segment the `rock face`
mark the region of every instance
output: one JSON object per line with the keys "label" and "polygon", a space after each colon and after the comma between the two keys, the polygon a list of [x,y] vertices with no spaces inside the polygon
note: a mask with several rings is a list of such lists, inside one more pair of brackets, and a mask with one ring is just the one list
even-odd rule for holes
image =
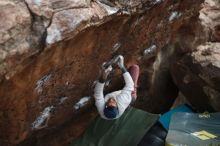
{"label": "rock face", "polygon": [[219,1],[206,0],[202,6],[203,6],[200,12],[199,21],[198,25],[192,32],[194,36],[189,37],[189,41],[185,42],[178,42],[176,49],[183,50],[179,52],[179,54],[183,53],[180,57],[180,54],[176,59],[176,61],[173,65],[172,70],[172,74],[175,82],[179,89],[187,98],[190,102],[197,110],[202,111],[220,111],[220,103],[219,99],[220,95],[219,80],[220,70],[219,66],[220,60],[219,52],[220,48],[219,41],[219,30],[220,18],[219,20],[220,12],[220,6]]}
{"label": "rock face", "polygon": [[[128,66],[136,62],[142,67],[138,92],[139,97],[136,106],[148,111],[158,113],[164,112],[170,108],[178,94],[179,90],[186,96],[190,103],[200,110],[219,110],[219,43],[219,24],[217,11],[219,4],[217,0],[190,0],[177,1],[163,0],[92,0],[5,0],[0,2],[0,98],[0,144],[6,146],[18,145],[23,146],[58,146],[65,145],[79,136],[97,115],[92,98],[94,82],[97,78],[100,65],[116,54],[121,54],[125,56],[125,61]],[[123,85],[117,80],[119,76],[117,72],[108,90],[114,90]],[[154,51],[149,57],[149,49]]]}

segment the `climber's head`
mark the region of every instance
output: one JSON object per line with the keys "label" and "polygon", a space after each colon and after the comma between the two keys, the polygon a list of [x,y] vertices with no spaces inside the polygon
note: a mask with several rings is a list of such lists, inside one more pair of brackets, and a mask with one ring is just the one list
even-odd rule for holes
{"label": "climber's head", "polygon": [[109,98],[107,102],[106,103],[105,109],[104,110],[104,114],[107,118],[112,119],[113,119],[117,116],[119,112],[118,111],[117,103],[115,99],[113,98]]}

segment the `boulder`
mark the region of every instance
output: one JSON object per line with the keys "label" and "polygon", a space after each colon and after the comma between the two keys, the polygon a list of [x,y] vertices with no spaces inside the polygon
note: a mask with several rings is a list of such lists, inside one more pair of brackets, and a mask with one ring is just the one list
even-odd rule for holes
{"label": "boulder", "polygon": [[[136,63],[140,65],[141,71],[140,81],[138,89],[138,99],[136,106],[150,112],[160,113],[170,109],[178,93],[179,82],[173,82],[170,69],[175,51],[166,44],[175,38],[179,29],[186,25],[190,25],[194,28],[196,23],[191,23],[199,20],[199,11],[203,0],[180,1],[160,0],[144,0],[140,1],[120,0],[96,0],[92,1],[86,0],[71,0],[67,1],[61,0],[6,0],[0,3],[0,23],[0,93],[0,144],[6,146],[30,146],[57,146],[64,145],[80,136],[97,114],[92,96],[94,84],[99,74],[99,69],[103,62],[107,61],[117,54],[122,54],[125,58],[125,62],[127,66]],[[123,84],[118,79],[120,74],[116,72],[108,89],[116,90]],[[146,49],[152,46],[154,46],[154,54],[150,57],[146,56]],[[216,93],[217,89],[204,88],[209,93]],[[191,36],[189,31],[185,32]]]}
{"label": "boulder", "polygon": [[172,76],[176,85],[177,85],[179,89],[193,106],[197,110],[201,112],[208,111],[220,111],[219,105],[220,105],[220,92],[219,88],[220,82],[219,70],[220,72],[219,59],[219,50],[220,46],[219,41],[219,26],[220,22],[219,15],[220,5],[219,1],[213,0],[206,0],[202,6],[203,6],[200,12],[199,19],[197,23],[197,27],[191,31],[192,35],[187,37],[191,41],[186,41],[180,38],[175,49],[178,50],[183,50],[176,53],[176,57],[171,68]]}

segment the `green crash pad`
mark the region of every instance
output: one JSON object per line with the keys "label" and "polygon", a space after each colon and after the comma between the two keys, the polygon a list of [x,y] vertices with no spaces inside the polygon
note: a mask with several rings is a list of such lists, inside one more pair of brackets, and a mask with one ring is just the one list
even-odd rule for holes
{"label": "green crash pad", "polygon": [[170,126],[166,140],[166,146],[220,146],[220,113],[194,114],[196,113],[175,113],[172,117],[171,121]]}
{"label": "green crash pad", "polygon": [[158,115],[148,113],[141,110],[130,107],[125,112],[119,119],[113,120],[107,120],[103,119],[99,116],[98,115],[94,121],[79,139],[72,143],[70,146],[123,146],[121,145],[130,146],[136,146],[140,141],[146,132],[155,124],[159,117]]}

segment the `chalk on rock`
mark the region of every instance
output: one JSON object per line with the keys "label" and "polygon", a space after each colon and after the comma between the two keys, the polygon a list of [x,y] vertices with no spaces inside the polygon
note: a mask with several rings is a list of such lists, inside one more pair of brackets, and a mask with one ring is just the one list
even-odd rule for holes
{"label": "chalk on rock", "polygon": [[118,42],[114,44],[112,48],[114,49],[112,49],[114,53],[115,52],[121,47],[121,44],[122,43]]}
{"label": "chalk on rock", "polygon": [[170,23],[171,22],[175,19],[179,18],[182,14],[179,12],[175,11],[173,12],[172,12],[169,18]]}
{"label": "chalk on rock", "polygon": [[90,96],[86,96],[82,98],[74,105],[74,109],[77,110],[78,110],[88,104],[88,103],[91,98]]}
{"label": "chalk on rock", "polygon": [[45,84],[47,84],[51,77],[51,74],[43,76],[40,80],[37,81],[35,91],[36,89],[37,93],[41,93],[43,90],[43,86],[44,88]]}
{"label": "chalk on rock", "polygon": [[53,106],[48,106],[50,107],[46,107],[43,111],[43,113],[42,111],[39,117],[37,117],[37,118],[32,124],[32,129],[41,129],[47,126],[47,123],[50,117],[51,112],[53,112],[51,111],[55,109],[55,107]]}
{"label": "chalk on rock", "polygon": [[63,104],[69,97],[63,96],[65,97],[59,97],[59,104]]}
{"label": "chalk on rock", "polygon": [[156,51],[157,47],[156,45],[153,45],[149,47],[144,50],[144,58],[147,58],[148,59],[156,55]]}

